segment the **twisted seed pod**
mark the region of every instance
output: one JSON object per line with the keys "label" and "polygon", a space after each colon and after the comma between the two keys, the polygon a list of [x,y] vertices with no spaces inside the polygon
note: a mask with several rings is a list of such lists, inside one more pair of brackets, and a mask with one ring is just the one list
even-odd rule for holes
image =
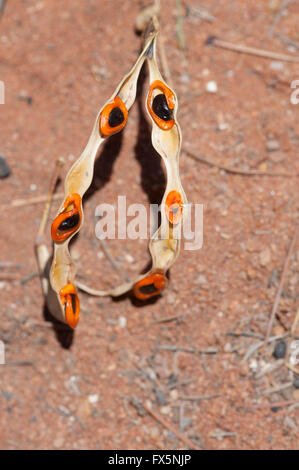
{"label": "twisted seed pod", "polygon": [[78,295],[74,285],[75,265],[70,255],[68,246],[71,239],[82,227],[84,218],[82,203],[82,198],[92,182],[95,159],[104,140],[109,136],[119,131],[125,126],[129,110],[135,100],[138,77],[146,56],[146,52],[157,32],[153,31],[148,37],[144,48],[132,69],[123,79],[111,97],[105,104],[97,115],[93,129],[84,151],[68,172],[65,182],[65,197],[51,228],[51,235],[54,242],[54,249],[52,265],[49,273],[50,285],[47,290],[47,304],[52,314],[57,318],[75,328],[79,320],[79,308]]}
{"label": "twisted seed pod", "polygon": [[83,221],[82,198],[92,181],[94,162],[100,145],[106,137],[122,129],[127,119],[127,113],[135,100],[137,79],[144,61],[147,60],[150,73],[150,85],[146,103],[147,111],[152,122],[152,144],[164,161],[167,174],[167,185],[162,201],[161,224],[149,242],[149,248],[152,259],[152,268],[145,274],[138,276],[136,280],[105,291],[93,289],[78,283],[79,287],[92,295],[105,296],[103,295],[119,296],[132,289],[137,298],[144,300],[160,293],[167,283],[166,272],[172,266],[179,254],[180,248],[180,233],[184,217],[184,205],[187,201],[179,176],[179,158],[181,143],[181,132],[176,117],[178,104],[176,95],[163,80],[158,68],[156,56],[156,45],[158,29],[155,19],[149,26],[146,36],[144,48],[132,70],[122,81],[112,96],[98,114],[90,139],[82,155],[69,171],[65,184],[65,198],[52,225],[52,237],[54,241],[54,255],[50,275],[51,288],[48,295],[48,305],[54,315],[75,329],[79,319],[79,305],[77,293],[73,283],[75,275],[75,267],[68,250],[69,241],[82,226]]}

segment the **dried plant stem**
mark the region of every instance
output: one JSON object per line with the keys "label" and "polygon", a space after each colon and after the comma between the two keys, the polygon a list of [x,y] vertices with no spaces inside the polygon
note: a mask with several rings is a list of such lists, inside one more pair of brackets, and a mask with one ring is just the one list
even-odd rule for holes
{"label": "dried plant stem", "polygon": [[263,408],[280,408],[286,406],[294,405],[295,404],[299,404],[299,401],[297,400],[291,400],[287,401],[283,401],[270,403],[265,403],[254,405],[253,404],[250,408],[252,409]]}
{"label": "dried plant stem", "polygon": [[111,254],[109,250],[105,241],[105,240],[100,239],[100,242],[105,255],[110,262],[112,267],[120,273],[122,277],[126,282],[130,282],[131,280],[124,270],[121,268]]}
{"label": "dried plant stem", "polygon": [[236,169],[223,165],[214,162],[202,156],[198,156],[189,150],[185,148],[183,150],[186,154],[188,156],[194,160],[204,163],[210,166],[218,168],[228,173],[246,176],[258,176],[281,177],[299,177],[299,174],[293,173],[278,172],[274,172],[254,170],[246,170]]}
{"label": "dried plant stem", "polygon": [[207,39],[207,44],[217,47],[229,50],[236,52],[247,54],[269,59],[281,61],[294,62],[299,62],[299,56],[294,56],[281,53],[278,53],[261,49],[240,45],[231,43],[227,41],[222,40],[215,37],[211,37]]}
{"label": "dried plant stem", "polygon": [[63,159],[59,158],[56,162],[55,168],[52,176],[46,202],[43,213],[38,232],[37,237],[37,241],[40,240],[44,233],[47,222],[48,221],[49,213],[53,197],[53,192],[54,194],[56,184],[59,176],[60,171],[64,163]]}
{"label": "dried plant stem", "polygon": [[265,339],[264,341],[262,355],[266,345],[268,341],[272,330],[273,324],[280,299],[285,279],[289,265],[292,254],[294,249],[299,228],[299,223],[295,230],[295,232],[290,245],[288,253],[285,259],[282,275],[280,281],[274,302],[269,320],[266,333]]}
{"label": "dried plant stem", "polygon": [[183,29],[183,23],[181,13],[182,6],[181,4],[181,0],[176,0],[176,11],[177,9],[176,16],[176,21],[177,35],[179,47],[182,50],[186,49],[185,48],[185,43]]}
{"label": "dried plant stem", "polygon": [[[5,204],[7,205],[0,206],[0,211],[3,210],[10,209],[14,207],[22,207],[34,204],[38,204],[46,202],[48,199],[48,194],[47,196],[43,195],[44,196],[39,196],[32,198],[24,199],[20,199],[12,201],[10,204]],[[52,201],[56,200],[60,200],[63,196],[63,193],[58,193],[54,195],[53,194]]]}
{"label": "dried plant stem", "polygon": [[298,307],[293,324],[291,328],[291,336],[294,337],[295,337],[296,330],[297,326],[297,324],[299,321],[299,309]]}
{"label": "dried plant stem", "polygon": [[193,442],[179,431],[172,425],[165,420],[164,418],[154,411],[151,407],[144,403],[143,405],[142,405],[147,412],[156,420],[172,433],[182,442],[191,449],[196,450],[200,450],[200,448],[196,446]]}

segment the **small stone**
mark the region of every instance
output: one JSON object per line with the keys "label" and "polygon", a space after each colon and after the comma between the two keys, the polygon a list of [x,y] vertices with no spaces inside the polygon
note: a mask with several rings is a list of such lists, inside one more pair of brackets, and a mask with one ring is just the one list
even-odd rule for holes
{"label": "small stone", "polygon": [[279,341],[281,342],[277,343],[274,349],[273,353],[273,357],[276,359],[284,358],[286,353],[286,345],[285,341]]}
{"label": "small stone", "polygon": [[162,406],[166,405],[167,401],[166,395],[165,394],[162,390],[155,388],[154,387],[154,392],[157,402],[159,406]]}
{"label": "small stone", "polygon": [[174,389],[170,391],[170,396],[171,400],[175,401],[177,400],[179,395],[177,390],[175,389]]}
{"label": "small stone", "polygon": [[159,429],[157,427],[153,427],[150,432],[150,434],[151,438],[156,439],[159,437]]}
{"label": "small stone", "polygon": [[217,93],[218,89],[218,85],[217,85],[216,81],[209,81],[208,83],[207,81],[206,88],[205,86],[207,92],[212,93]]}
{"label": "small stone", "polygon": [[269,248],[270,247],[266,247],[260,254],[260,263],[263,267],[268,265],[271,261],[271,252]]}
{"label": "small stone", "polygon": [[88,396],[88,400],[90,404],[95,404],[97,403],[99,399],[99,395],[97,394],[93,394]]}
{"label": "small stone", "polygon": [[284,334],[285,333],[285,329],[280,325],[275,325],[274,329],[273,327],[273,332],[274,336],[280,336]]}
{"label": "small stone", "polygon": [[293,391],[293,396],[295,400],[299,400],[299,389],[297,389]]}
{"label": "small stone", "polygon": [[0,155],[0,179],[3,179],[7,177],[11,174],[11,170],[7,164],[5,159],[4,157]]}
{"label": "small stone", "polygon": [[247,274],[248,279],[251,280],[256,278],[256,272],[252,266],[250,265],[249,265],[246,272]]}
{"label": "small stone", "polygon": [[205,275],[201,274],[197,279],[197,282],[200,284],[205,284],[207,283],[207,279]]}
{"label": "small stone", "polygon": [[274,163],[281,163],[285,160],[286,156],[285,153],[284,153],[280,151],[277,151],[270,154],[269,159]]}
{"label": "small stone", "polygon": [[126,253],[125,258],[128,263],[133,263],[135,261],[133,257],[129,254],[127,254]]}
{"label": "small stone", "polygon": [[271,61],[270,64],[270,68],[273,70],[283,70],[284,66],[284,64],[282,62],[278,61]]}
{"label": "small stone", "polygon": [[188,84],[190,82],[190,78],[188,74],[182,74],[180,77],[180,81],[183,83]]}
{"label": "small stone", "polygon": [[126,317],[122,316],[120,316],[119,319],[119,327],[121,328],[125,328],[127,324],[127,320]]}
{"label": "small stone", "polygon": [[164,415],[168,415],[170,414],[171,408],[167,406],[162,406],[160,409],[161,413]]}
{"label": "small stone", "polygon": [[266,144],[266,150],[269,152],[271,152],[279,150],[280,146],[278,141],[276,140],[268,140]]}
{"label": "small stone", "polygon": [[63,437],[59,437],[55,439],[53,443],[53,446],[57,449],[61,448],[63,446],[64,442],[64,438]]}
{"label": "small stone", "polygon": [[77,409],[77,416],[83,420],[85,420],[89,418],[91,414],[92,411],[91,406],[89,399],[89,398],[82,400]]}

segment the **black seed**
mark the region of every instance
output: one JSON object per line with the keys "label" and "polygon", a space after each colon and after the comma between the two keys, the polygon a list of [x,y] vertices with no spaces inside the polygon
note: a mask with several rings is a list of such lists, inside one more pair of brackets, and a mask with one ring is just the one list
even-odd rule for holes
{"label": "black seed", "polygon": [[286,344],[284,341],[280,341],[280,342],[276,344],[273,354],[274,358],[278,359],[283,358],[285,357],[286,351]]}
{"label": "black seed", "polygon": [[62,222],[61,223],[58,228],[59,231],[63,231],[75,228],[79,223],[80,219],[80,217],[79,213],[75,213],[75,214],[67,218]]}
{"label": "black seed", "polygon": [[124,119],[124,115],[122,111],[119,107],[116,107],[110,112],[108,122],[110,127],[115,127],[123,123]]}
{"label": "black seed", "polygon": [[217,38],[216,36],[212,36],[212,35],[208,37],[205,42],[206,45],[212,45]]}
{"label": "black seed", "polygon": [[169,109],[166,98],[164,94],[158,94],[153,100],[152,106],[153,110],[158,117],[165,121],[171,120],[172,116],[172,111]]}
{"label": "black seed", "polygon": [[152,283],[153,284],[144,285],[140,287],[139,286],[139,291],[143,294],[151,294],[157,292],[158,290],[154,284]]}
{"label": "black seed", "polygon": [[11,174],[11,170],[7,164],[4,157],[2,156],[0,156],[0,179],[3,179],[7,177]]}
{"label": "black seed", "polygon": [[71,294],[71,297],[72,307],[74,315],[76,314],[76,296],[75,294]]}
{"label": "black seed", "polygon": [[275,413],[279,411],[279,408],[277,407],[271,407],[270,410]]}

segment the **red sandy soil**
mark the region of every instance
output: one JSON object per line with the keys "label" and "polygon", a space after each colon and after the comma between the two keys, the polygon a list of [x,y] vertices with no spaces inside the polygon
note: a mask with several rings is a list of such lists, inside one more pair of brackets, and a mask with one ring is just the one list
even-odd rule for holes
{"label": "red sandy soil", "polygon": [[[0,106],[0,150],[13,170],[11,176],[0,182],[1,202],[0,263],[13,262],[20,268],[1,268],[0,339],[5,342],[7,364],[0,366],[0,448],[5,449],[181,449],[186,445],[142,408],[142,403],[151,402],[153,409],[201,449],[298,449],[299,420],[296,405],[271,410],[271,403],[298,400],[298,391],[292,385],[278,393],[262,393],[294,380],[285,366],[258,379],[254,373],[255,361],[262,366],[273,362],[274,341],[266,348],[262,364],[258,352],[241,362],[250,346],[264,338],[284,261],[294,234],[298,212],[298,177],[238,176],[188,158],[185,148],[218,164],[235,168],[298,174],[299,107],[290,103],[291,81],[299,79],[298,64],[273,61],[204,45],[210,34],[235,43],[296,55],[299,51],[285,39],[299,42],[299,7],[293,2],[277,17],[280,1],[218,1],[204,2],[215,22],[200,19],[197,0],[185,0],[182,7],[185,50],[178,49],[175,0],[164,0],[160,20],[174,87],[179,97],[179,119],[183,134],[181,177],[189,201],[204,203],[204,243],[201,251],[183,251],[171,271],[168,289],[155,301],[143,304],[127,296],[118,300],[92,298],[81,292],[81,320],[75,334],[54,324],[44,310],[44,301],[37,276],[22,284],[20,280],[37,271],[33,247],[44,205],[40,204],[11,208],[10,201],[46,195],[56,159],[62,156],[66,162],[58,191],[62,192],[64,176],[87,142],[97,112],[135,61],[142,41],[134,32],[135,17],[147,1],[45,0],[9,1],[0,24],[0,78],[6,84],[6,104]],[[94,234],[96,206],[101,202],[116,204],[118,194],[126,195],[128,203],[159,203],[166,184],[161,161],[150,145],[149,123],[144,111],[144,99],[148,82],[145,74],[142,89],[124,132],[111,138],[97,161],[93,185],[85,200],[85,226],[72,247],[81,280],[101,289],[121,283],[120,273],[112,268]],[[289,331],[296,314],[298,243],[289,265],[272,334],[280,335]],[[146,241],[107,241],[110,252],[132,279],[150,262]],[[207,93],[206,83],[217,81],[218,93]],[[216,395],[206,400],[188,400],[186,397]],[[266,147],[274,139],[278,150],[269,152]],[[54,218],[60,201],[54,201],[50,217]],[[5,274],[15,275],[18,279],[5,281]],[[199,352],[212,349],[213,355]],[[51,249],[50,235],[46,242]]]}

